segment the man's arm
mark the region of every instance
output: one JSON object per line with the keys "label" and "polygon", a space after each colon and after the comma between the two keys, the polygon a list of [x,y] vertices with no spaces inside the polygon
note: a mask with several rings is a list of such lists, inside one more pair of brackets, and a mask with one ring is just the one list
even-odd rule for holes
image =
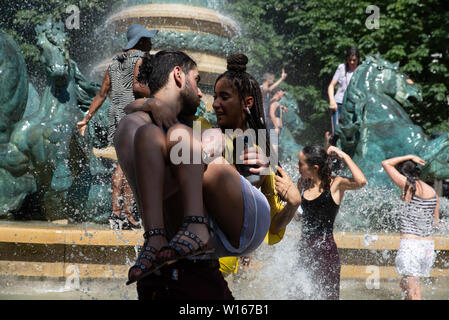
{"label": "man's arm", "polygon": [[286,79],[287,75],[285,72],[284,68],[282,68],[282,73],[280,79],[279,79],[269,87],[268,86],[268,91],[271,92],[280,85],[280,83]]}

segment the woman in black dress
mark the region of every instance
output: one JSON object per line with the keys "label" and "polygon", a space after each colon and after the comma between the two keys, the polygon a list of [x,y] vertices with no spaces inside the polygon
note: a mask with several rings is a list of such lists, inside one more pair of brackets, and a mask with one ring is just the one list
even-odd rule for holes
{"label": "woman in black dress", "polygon": [[[348,155],[336,147],[331,146],[326,149],[320,146],[306,146],[299,153],[298,169],[301,176],[298,182],[303,213],[301,217],[302,225],[301,238],[299,244],[299,259],[300,269],[308,274],[319,299],[339,299],[340,270],[341,266],[336,244],[333,237],[333,225],[343,197],[346,190],[355,190],[363,187],[366,183],[366,178],[362,172]],[[333,157],[345,162],[352,174],[352,178],[339,176],[331,176],[331,165]],[[277,189],[280,194],[288,193],[284,190],[291,190],[291,180],[285,175],[276,178],[277,182]]]}

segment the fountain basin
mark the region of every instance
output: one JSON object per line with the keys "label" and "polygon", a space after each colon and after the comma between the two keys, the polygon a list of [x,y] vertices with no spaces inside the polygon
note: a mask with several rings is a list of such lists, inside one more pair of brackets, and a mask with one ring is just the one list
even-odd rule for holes
{"label": "fountain basin", "polygon": [[208,33],[213,34],[230,39],[239,32],[239,27],[233,20],[218,13],[217,11],[201,7],[197,7],[178,4],[147,4],[129,7],[110,17],[105,24],[115,26],[115,32],[124,33],[130,25],[134,23],[149,26],[153,29],[164,30],[172,30],[184,32],[189,32]]}
{"label": "fountain basin", "polygon": [[[85,279],[126,279],[128,269],[136,257],[138,247],[143,243],[142,230],[122,231],[111,230],[105,225],[87,224],[79,225],[59,224],[34,221],[30,222],[0,222],[0,276],[16,276],[54,278],[65,278],[73,274],[76,265],[78,277]],[[395,252],[398,248],[400,238],[399,234],[390,234],[382,233],[370,234],[367,242],[367,233],[355,232],[335,232],[334,236],[338,247],[342,264],[341,277],[365,279],[372,275],[372,267],[378,267],[380,279],[391,279],[398,278],[394,265]],[[431,271],[431,277],[449,277],[449,237],[435,236],[436,260]],[[258,264],[255,260],[252,267],[257,268]]]}

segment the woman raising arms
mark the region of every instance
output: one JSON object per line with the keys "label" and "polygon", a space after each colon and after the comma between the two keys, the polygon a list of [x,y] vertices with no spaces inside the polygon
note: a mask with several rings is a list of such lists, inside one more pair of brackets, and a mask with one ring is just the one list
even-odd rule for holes
{"label": "woman raising arms", "polygon": [[419,277],[428,277],[435,258],[432,222],[436,228],[439,224],[439,199],[434,189],[420,179],[421,172],[417,165],[425,165],[425,161],[414,155],[407,155],[382,161],[382,165],[388,175],[395,184],[403,191],[401,199],[405,201],[405,205],[400,215],[400,226],[401,238],[398,252],[396,258],[396,269],[403,277],[400,284],[406,299],[421,300],[422,297],[419,282]]}
{"label": "woman raising arms", "polygon": [[[300,197],[292,189],[292,184],[289,178],[281,171],[283,177],[276,177],[276,186],[279,193],[298,199],[303,211],[302,218],[302,231],[299,246],[301,269],[310,273],[311,279],[317,286],[323,299],[339,299],[340,272],[341,266],[336,244],[333,237],[333,225],[346,190],[361,189],[366,183],[366,179],[363,173],[348,155],[334,146],[330,146],[327,150],[320,146],[306,146],[299,153],[298,167],[300,175],[298,186]],[[337,158],[345,162],[353,177],[331,176],[331,164],[332,158]],[[279,217],[274,217],[273,222],[278,222],[278,228],[284,227],[293,218],[291,214],[290,220]],[[269,229],[274,233],[278,229]]]}

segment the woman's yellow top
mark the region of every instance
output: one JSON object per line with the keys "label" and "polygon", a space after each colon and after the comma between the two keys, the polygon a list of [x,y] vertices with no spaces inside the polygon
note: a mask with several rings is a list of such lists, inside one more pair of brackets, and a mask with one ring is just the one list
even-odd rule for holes
{"label": "woman's yellow top", "polygon": [[[275,187],[275,173],[270,166],[270,174],[266,176],[264,181],[261,187],[261,191],[265,196],[269,202],[270,208],[271,222],[275,216],[283,210],[284,205],[280,199]],[[225,138],[225,148],[224,157],[228,162],[233,163],[233,137],[226,135]],[[265,238],[265,242],[270,245],[278,243],[283,238],[286,228],[285,226],[279,233],[274,234],[268,231],[268,232]]]}
{"label": "woman's yellow top", "polygon": [[[270,174],[266,176],[266,177],[261,187],[261,191],[265,196],[269,202],[271,219],[282,211],[284,207],[284,205],[280,199],[275,187],[275,173],[270,166]],[[224,156],[226,160],[230,163],[234,163],[233,156],[233,137],[225,134],[225,147]],[[285,227],[278,233],[274,234],[268,231],[268,232],[265,238],[265,242],[270,245],[280,242],[284,235],[286,227]],[[209,122],[204,117],[193,116],[187,120],[189,126],[193,127],[193,121],[201,121],[201,129],[207,129],[212,128]]]}

